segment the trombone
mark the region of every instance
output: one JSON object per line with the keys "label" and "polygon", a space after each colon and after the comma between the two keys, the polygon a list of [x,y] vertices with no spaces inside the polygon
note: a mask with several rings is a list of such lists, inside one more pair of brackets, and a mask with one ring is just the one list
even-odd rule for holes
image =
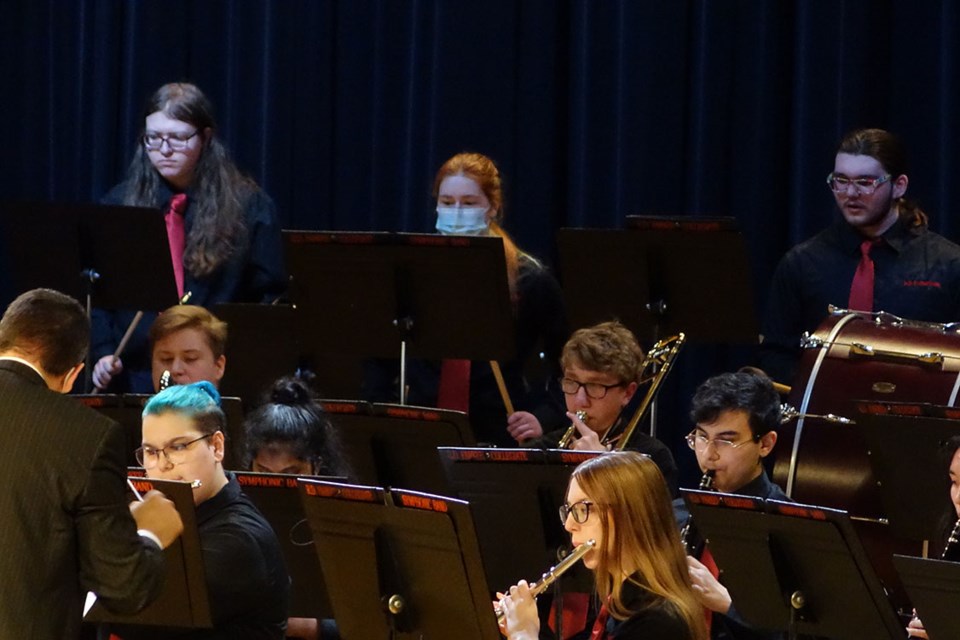
{"label": "trombone", "polygon": [[[683,332],[657,342],[646,354],[641,366],[641,373],[638,381],[638,385],[648,385],[645,395],[633,416],[623,429],[616,429],[616,424],[605,434],[601,442],[607,449],[620,451],[625,449],[637,425],[646,414],[654,400],[663,381],[671,369],[673,363],[686,340]],[[566,450],[575,441],[577,432],[576,426],[572,423],[558,443],[557,448]],[[583,421],[586,412],[578,411],[577,416]]]}
{"label": "trombone", "polygon": [[648,384],[647,391],[632,418],[618,434],[612,436],[613,428],[605,435],[601,443],[613,450],[621,451],[625,449],[636,427],[640,421],[647,413],[656,396],[663,381],[669,373],[675,360],[686,340],[685,334],[681,332],[676,335],[658,341],[646,354],[641,371],[640,384]]}

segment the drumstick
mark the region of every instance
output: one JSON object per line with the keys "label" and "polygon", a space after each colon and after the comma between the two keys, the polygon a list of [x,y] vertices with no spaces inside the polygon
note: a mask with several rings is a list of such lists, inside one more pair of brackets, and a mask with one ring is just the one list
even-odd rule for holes
{"label": "drumstick", "polygon": [[[115,363],[120,356],[132,336],[133,333],[143,316],[143,311],[139,310],[135,315],[131,322],[128,326],[121,340],[112,356],[111,364]],[[96,394],[103,390],[98,387],[94,386],[91,394]]]}
{"label": "drumstick", "polygon": [[114,360],[118,359],[129,341],[133,333],[143,316],[143,311],[141,310],[136,313],[116,349],[113,355]]}
{"label": "drumstick", "polygon": [[791,390],[791,386],[776,382],[772,382],[773,387],[776,392],[780,395],[786,396],[790,394]]}
{"label": "drumstick", "polygon": [[508,393],[498,362],[491,360],[489,363],[493,373],[508,416],[514,414],[514,408]]}

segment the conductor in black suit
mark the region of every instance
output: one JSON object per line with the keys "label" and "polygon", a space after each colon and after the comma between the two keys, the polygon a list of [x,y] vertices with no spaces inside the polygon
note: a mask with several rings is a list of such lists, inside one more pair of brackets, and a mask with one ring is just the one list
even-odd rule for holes
{"label": "conductor in black suit", "polygon": [[146,495],[144,501],[128,507],[125,498],[125,464],[124,437],[119,425],[65,396],[80,372],[89,342],[89,324],[81,306],[72,298],[48,289],[36,289],[17,297],[0,320],[0,565],[0,638],[76,638],[79,634],[85,593],[92,590],[107,609],[122,613],[133,613],[145,607],[159,592],[164,574],[162,550],[179,535],[183,525],[171,502],[155,491]]}

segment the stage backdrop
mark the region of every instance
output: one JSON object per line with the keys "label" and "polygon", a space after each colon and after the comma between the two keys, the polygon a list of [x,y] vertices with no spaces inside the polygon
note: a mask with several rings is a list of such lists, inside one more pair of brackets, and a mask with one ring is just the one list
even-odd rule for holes
{"label": "stage backdrop", "polygon": [[[494,157],[508,181],[506,225],[521,246],[553,262],[555,230],[562,226],[619,227],[627,214],[706,214],[736,216],[747,237],[758,308],[762,308],[772,267],[788,247],[824,226],[835,214],[823,177],[831,170],[834,147],[846,129],[862,126],[886,127],[902,134],[914,154],[910,191],[931,214],[932,226],[956,241],[960,227],[953,214],[960,158],[957,148],[959,4],[929,0],[567,0],[66,0],[4,0],[0,61],[4,95],[0,103],[0,199],[95,201],[122,176],[142,125],[142,103],[158,85],[175,80],[195,81],[219,109],[220,134],[241,165],[275,198],[287,228],[428,231],[432,226],[431,180],[436,169],[450,154],[471,149]],[[724,352],[686,376],[692,380],[750,357]]]}

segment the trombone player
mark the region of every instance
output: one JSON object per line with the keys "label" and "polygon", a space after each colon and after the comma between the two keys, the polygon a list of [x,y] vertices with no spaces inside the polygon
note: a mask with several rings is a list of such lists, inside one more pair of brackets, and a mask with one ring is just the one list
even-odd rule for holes
{"label": "trombone player", "polygon": [[[545,433],[537,426],[509,427],[510,435],[522,446],[530,448],[566,448],[580,450],[607,451],[614,442],[607,438],[608,434],[619,433],[630,416],[624,411],[636,394],[644,367],[645,355],[631,331],[616,320],[577,330],[564,345],[560,362],[563,373],[560,383],[571,427]],[[659,440],[637,430],[631,436],[628,448],[649,455],[663,473],[672,495],[677,495],[677,468],[670,450]]]}

